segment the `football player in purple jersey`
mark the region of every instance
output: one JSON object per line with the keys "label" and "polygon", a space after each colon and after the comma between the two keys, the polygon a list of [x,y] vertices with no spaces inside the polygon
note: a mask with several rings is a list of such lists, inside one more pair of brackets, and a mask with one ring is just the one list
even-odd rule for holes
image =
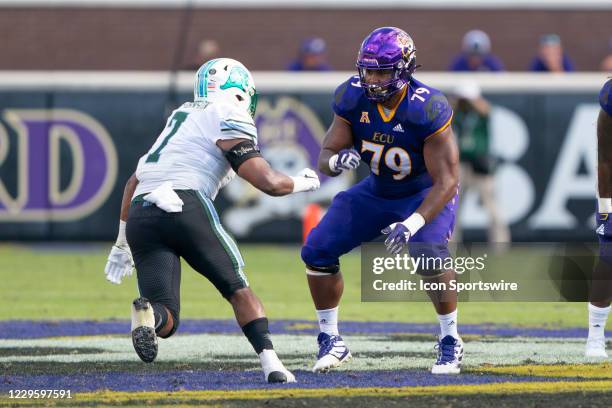
{"label": "football player in purple jersey", "polygon": [[[459,173],[457,148],[450,124],[453,113],[445,96],[439,91],[412,77],[416,67],[415,44],[407,33],[395,27],[383,27],[375,30],[366,37],[359,50],[357,61],[358,75],[350,78],[336,89],[333,104],[334,120],[325,137],[319,159],[319,170],[330,176],[336,176],[345,171],[355,170],[362,161],[370,166],[371,175],[353,187],[336,195],[328,211],[317,227],[311,231],[302,249],[302,258],[306,265],[308,282],[320,325],[318,359],[312,371],[324,372],[340,365],[352,356],[338,331],[338,307],[344,286],[338,258],[364,242],[372,241],[382,234],[386,235],[385,245],[390,253],[396,254],[404,250],[408,242],[421,244],[419,253],[424,252],[428,257],[445,258],[450,256],[447,245],[454,227]],[[438,343],[438,357],[432,368],[434,374],[459,374],[464,345],[457,332],[457,296],[454,290],[428,291],[439,318],[441,331]],[[425,280],[447,283],[456,276],[453,270],[419,270]]]}
{"label": "football player in purple jersey", "polygon": [[612,279],[612,148],[612,79],[608,79],[600,91],[599,99],[601,108],[598,118],[597,125],[598,153],[598,208],[596,233],[600,243],[600,256],[595,272],[595,277],[597,284],[593,285],[594,289],[591,293],[591,301],[588,306],[589,314],[589,329],[585,353],[586,357],[593,358],[607,358],[605,336],[605,327],[611,307]]}

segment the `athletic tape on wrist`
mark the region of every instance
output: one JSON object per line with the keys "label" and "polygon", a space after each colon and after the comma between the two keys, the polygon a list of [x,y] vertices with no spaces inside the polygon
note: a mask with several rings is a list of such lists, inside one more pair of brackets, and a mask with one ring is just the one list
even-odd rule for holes
{"label": "athletic tape on wrist", "polygon": [[335,170],[336,165],[339,157],[338,154],[336,154],[329,158],[328,164],[331,171],[336,174],[342,173],[340,172],[342,171]]}
{"label": "athletic tape on wrist", "polygon": [[612,198],[598,198],[598,208],[600,213],[612,213]]}
{"label": "athletic tape on wrist", "polygon": [[423,227],[426,223],[424,217],[420,214],[416,212],[409,216],[406,220],[402,222],[410,232],[411,236],[413,236],[417,233],[419,229]]}
{"label": "athletic tape on wrist", "polygon": [[115,245],[120,246],[127,245],[126,232],[126,221],[120,220],[118,234]]}

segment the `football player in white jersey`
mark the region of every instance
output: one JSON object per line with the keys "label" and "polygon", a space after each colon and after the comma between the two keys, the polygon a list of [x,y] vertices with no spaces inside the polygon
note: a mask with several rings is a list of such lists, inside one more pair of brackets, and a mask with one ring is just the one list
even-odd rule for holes
{"label": "football player in white jersey", "polygon": [[283,365],[274,351],[262,304],[250,288],[243,269],[244,264],[236,244],[222,226],[213,204],[218,191],[237,174],[263,192],[275,196],[314,190],[320,186],[318,177],[314,171],[306,168],[292,178],[276,171],[260,155],[254,118],[257,96],[252,76],[240,62],[225,57],[207,62],[197,71],[194,87],[194,102],[185,103],[171,114],[164,129],[148,152],[140,159],[135,173],[126,183],[121,208],[119,234],[109,256],[105,271],[108,280],[117,284],[136,267],[140,297],[134,300],[132,310],[132,338],[135,351],[144,362],[152,362],[157,354],[157,337],[167,338],[175,332],[179,323],[180,257],[184,258],[195,270],[210,280],[233,307],[237,321],[260,358],[266,382],[295,382],[295,377]]}

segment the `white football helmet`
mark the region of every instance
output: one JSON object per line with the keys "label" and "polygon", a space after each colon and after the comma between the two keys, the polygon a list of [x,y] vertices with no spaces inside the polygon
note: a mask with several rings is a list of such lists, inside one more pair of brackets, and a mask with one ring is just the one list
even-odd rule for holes
{"label": "white football helmet", "polygon": [[206,101],[211,102],[222,101],[238,105],[244,107],[254,118],[257,102],[257,94],[253,78],[251,74],[243,64],[236,60],[228,58],[218,58],[209,61],[202,65],[198,70],[195,77],[194,86],[194,101]]}

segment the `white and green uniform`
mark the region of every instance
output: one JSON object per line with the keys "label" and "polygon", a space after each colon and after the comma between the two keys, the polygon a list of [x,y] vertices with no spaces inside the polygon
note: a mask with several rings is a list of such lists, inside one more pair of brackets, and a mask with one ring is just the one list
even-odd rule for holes
{"label": "white and green uniform", "polygon": [[211,103],[205,102],[189,102],[174,111],[168,120],[166,126],[149,151],[140,158],[136,171],[136,176],[139,181],[134,197],[151,192],[164,182],[171,181],[175,190],[196,190],[213,201],[219,190],[232,180],[235,174],[220,148],[216,144],[217,140],[238,139],[246,139],[257,143],[257,132],[253,119],[248,112],[238,106],[220,102]]}
{"label": "white and green uniform", "polygon": [[[223,152],[216,144],[217,140],[242,139],[257,142],[257,133],[253,119],[243,107],[218,102],[187,102],[172,113],[164,129],[148,152],[140,158],[136,172],[138,183],[130,208],[126,231],[136,267],[140,294],[154,303],[161,303],[171,311],[177,326],[180,312],[180,279],[181,271],[179,257],[183,258],[198,272],[210,280],[224,297],[229,298],[235,291],[249,286],[243,270],[244,262],[236,244],[221,224],[212,202],[220,189],[236,176]],[[166,182],[172,182],[172,188],[183,203],[181,212],[166,212],[143,198]]]}

